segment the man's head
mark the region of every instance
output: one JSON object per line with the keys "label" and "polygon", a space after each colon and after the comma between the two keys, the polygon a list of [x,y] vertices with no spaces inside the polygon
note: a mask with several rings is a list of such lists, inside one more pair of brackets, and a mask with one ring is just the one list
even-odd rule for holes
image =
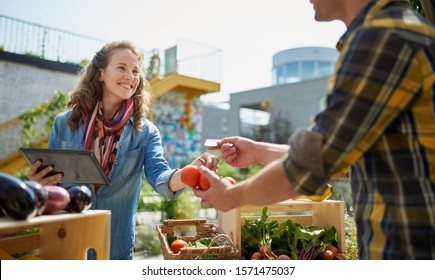
{"label": "man's head", "polygon": [[326,21],[339,20],[344,22],[348,26],[356,16],[371,0],[309,0],[312,4],[315,11],[315,19],[318,21]]}

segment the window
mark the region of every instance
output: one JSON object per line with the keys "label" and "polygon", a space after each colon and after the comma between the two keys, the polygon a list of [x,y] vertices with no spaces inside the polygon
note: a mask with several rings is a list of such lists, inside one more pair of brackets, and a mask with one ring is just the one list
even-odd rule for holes
{"label": "window", "polygon": [[292,83],[297,82],[301,80],[299,68],[299,63],[297,62],[293,63],[286,64],[286,77],[285,82],[288,83]]}
{"label": "window", "polygon": [[305,61],[307,62],[302,62],[302,66],[301,77],[302,80],[310,79],[314,78],[315,63],[311,61]]}
{"label": "window", "polygon": [[279,66],[275,69],[277,70],[276,76],[277,74],[277,84],[280,85],[278,84],[283,84],[285,83],[284,68],[283,66]]}

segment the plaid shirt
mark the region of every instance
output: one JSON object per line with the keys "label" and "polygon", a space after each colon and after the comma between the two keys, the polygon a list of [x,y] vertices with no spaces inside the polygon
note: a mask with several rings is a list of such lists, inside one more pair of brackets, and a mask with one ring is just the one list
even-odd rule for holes
{"label": "plaid shirt", "polygon": [[289,141],[290,151],[284,163],[289,180],[301,194],[321,194],[328,179],[338,172],[350,169],[353,203],[357,232],[360,259],[435,259],[435,46],[435,27],[415,14],[406,1],[380,0],[370,2],[352,23],[337,45],[341,53],[334,74],[330,80],[325,109],[314,118],[311,128],[296,132]]}

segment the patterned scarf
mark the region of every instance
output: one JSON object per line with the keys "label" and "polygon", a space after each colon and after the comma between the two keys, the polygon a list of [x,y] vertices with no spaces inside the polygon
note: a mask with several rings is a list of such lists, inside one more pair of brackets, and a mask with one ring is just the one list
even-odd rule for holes
{"label": "patterned scarf", "polygon": [[[92,112],[88,112],[83,118],[85,125],[85,150],[92,150],[96,157],[99,161],[106,175],[109,175],[115,159],[118,148],[118,143],[125,124],[129,118],[133,113],[133,101],[131,98],[122,103],[111,120],[104,120],[102,101],[98,102]],[[95,193],[102,185],[94,185]]]}

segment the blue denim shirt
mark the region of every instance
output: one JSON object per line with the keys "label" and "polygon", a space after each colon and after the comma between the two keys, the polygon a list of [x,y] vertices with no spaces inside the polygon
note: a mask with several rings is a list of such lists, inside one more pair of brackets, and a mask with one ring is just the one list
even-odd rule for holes
{"label": "blue denim shirt", "polygon": [[[127,122],[122,133],[113,167],[108,177],[111,183],[103,186],[95,193],[93,191],[93,203],[91,209],[102,209],[111,211],[110,259],[127,259],[132,258],[133,247],[135,239],[135,217],[142,184],[143,174],[156,192],[169,199],[176,199],[183,191],[172,192],[169,188],[169,179],[176,170],[170,168],[164,157],[164,151],[159,131],[156,126],[147,120],[143,120],[141,133],[135,130],[132,117]],[[51,131],[48,147],[52,149],[67,149],[84,150],[84,123],[80,121],[78,130],[71,130],[67,122],[72,111],[67,111],[58,115],[55,120]]]}

